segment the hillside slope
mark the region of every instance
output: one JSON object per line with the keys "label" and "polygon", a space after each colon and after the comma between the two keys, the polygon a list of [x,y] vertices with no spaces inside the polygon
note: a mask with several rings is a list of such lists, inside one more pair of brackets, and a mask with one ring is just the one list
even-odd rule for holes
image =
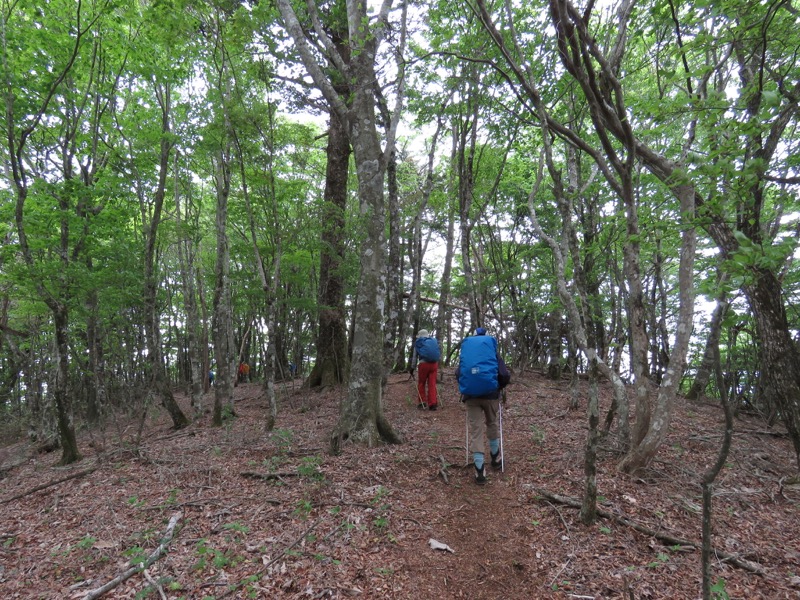
{"label": "hillside slope", "polygon": [[[534,373],[514,377],[504,415],[505,473],[491,473],[489,485],[476,487],[464,450],[465,410],[458,400],[451,370],[440,385],[441,411],[417,411],[415,386],[406,373],[391,376],[385,398],[388,417],[406,443],[372,449],[348,446],[340,457],[327,454],[327,438],[336,420],[341,389],[317,392],[284,385],[277,428],[267,435],[263,429],[267,407],[258,383],[236,387],[236,417],[217,430],[204,421],[184,431],[172,432],[165,415],[158,413],[147,421],[142,446],[133,448],[137,422],[80,434],[84,461],[68,468],[57,468],[58,454],[30,456],[25,444],[5,445],[0,454],[0,588],[2,598],[81,598],[124,573],[134,563],[150,560],[145,572],[136,572],[106,593],[105,598],[384,598],[418,600],[433,598],[505,599],[557,598],[700,598],[700,551],[669,539],[700,543],[700,476],[715,457],[724,424],[718,406],[679,401],[672,432],[651,468],[637,478],[617,474],[610,450],[600,456],[598,487],[606,517],[590,528],[582,525],[567,498],[580,499],[583,483],[583,449],[586,433],[585,408],[570,412],[568,382],[551,382]],[[715,486],[714,545],[723,554],[741,559],[738,566],[718,559],[712,572],[730,598],[798,598],[800,594],[800,490],[784,483],[796,470],[790,444],[781,431],[768,431],[760,419],[746,415],[738,420],[730,457]],[[156,552],[171,523],[175,526],[161,556]],[[430,548],[431,539],[447,545],[452,551]]]}

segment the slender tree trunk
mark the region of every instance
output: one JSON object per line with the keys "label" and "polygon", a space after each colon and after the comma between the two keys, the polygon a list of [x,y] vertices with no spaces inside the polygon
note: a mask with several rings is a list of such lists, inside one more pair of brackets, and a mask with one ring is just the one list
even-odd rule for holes
{"label": "slender tree trunk", "polygon": [[594,523],[597,517],[597,483],[596,479],[597,471],[596,461],[597,457],[599,414],[599,406],[598,379],[597,358],[590,360],[589,371],[589,394],[587,411],[589,428],[584,455],[585,490],[580,513],[581,522],[585,525],[590,525]]}
{"label": "slender tree trunk", "polygon": [[460,123],[458,132],[457,167],[459,177],[458,181],[462,268],[464,272],[465,283],[470,297],[470,318],[472,327],[485,325],[484,320],[483,307],[480,292],[477,288],[473,267],[472,250],[472,224],[471,215],[474,191],[474,163],[477,140],[478,114],[478,103],[470,94],[468,104],[471,110],[468,121],[464,120]]}
{"label": "slender tree trunk", "polygon": [[181,197],[178,186],[179,178],[178,160],[176,155],[174,166],[175,188],[174,196],[176,207],[176,219],[179,238],[177,244],[184,309],[186,316],[187,353],[191,372],[191,404],[194,409],[194,419],[200,418],[203,411],[203,399],[204,383],[207,371],[204,367],[200,345],[200,321],[198,310],[194,277],[194,268],[195,245],[184,224],[182,212],[185,211],[188,218],[191,199],[187,198],[186,206],[182,206]]}
{"label": "slender tree trunk", "polygon": [[[723,320],[727,312],[729,304],[725,299],[727,293],[723,291],[719,295],[714,309],[712,313],[702,361],[696,373],[692,384],[686,395],[687,399],[692,400],[696,400],[705,392],[711,377],[714,367],[714,360],[715,352],[719,352],[719,345],[721,337],[722,325]],[[724,390],[719,390],[720,395],[726,392]]]}
{"label": "slender tree trunk", "polygon": [[[403,344],[398,341],[405,339],[404,331],[400,327],[402,320],[403,303],[402,290],[402,259],[400,243],[401,228],[399,194],[397,175],[397,148],[391,148],[386,163],[387,194],[388,200],[388,255],[385,332],[384,331],[385,376],[399,365]],[[380,112],[382,127],[388,131],[391,125],[391,114],[379,86],[376,86],[375,91]]]}
{"label": "slender tree trunk", "polygon": [[701,551],[703,600],[711,600],[712,522],[712,501],[713,483],[726,462],[730,447],[733,431],[733,412],[725,388],[719,349],[717,345],[712,351],[715,371],[721,402],[725,418],[725,429],[721,446],[715,463],[707,470],[702,479],[703,514],[702,519],[702,546]]}
{"label": "slender tree trunk", "polygon": [[235,371],[232,365],[234,353],[231,344],[230,330],[232,326],[229,273],[230,267],[230,252],[227,232],[228,212],[228,201],[230,190],[230,163],[228,149],[221,149],[215,161],[216,211],[216,248],[215,281],[212,320],[212,334],[217,371],[214,384],[214,405],[212,421],[215,426],[221,426],[223,421],[223,404],[232,411],[233,383]]}
{"label": "slender tree trunk", "polygon": [[[446,357],[450,355],[448,351],[452,339],[451,330],[451,312],[447,306],[450,302],[452,269],[455,252],[455,212],[453,203],[448,201],[447,224],[447,231],[445,243],[445,254],[442,275],[440,282],[439,306],[436,329],[439,338],[442,344],[442,355],[446,364]],[[444,377],[444,372],[441,368],[439,372],[440,378]]]}
{"label": "slender tree trunk", "polygon": [[102,343],[101,326],[98,314],[97,294],[94,290],[89,293],[89,299],[87,303],[87,310],[89,314],[87,320],[86,335],[88,367],[87,380],[87,402],[86,411],[87,421],[92,425],[96,425],[100,420],[100,414],[105,402],[105,394],[102,357],[103,353]]}
{"label": "slender tree trunk", "polygon": [[65,305],[53,306],[53,312],[57,353],[56,358],[57,364],[53,394],[55,402],[58,428],[62,451],[62,457],[59,464],[66,465],[82,460],[78,447],[73,424],[68,390],[69,362],[68,312]]}
{"label": "slender tree trunk", "polygon": [[[160,397],[163,405],[172,418],[174,430],[180,429],[188,425],[189,421],[175,400],[165,368],[161,342],[161,326],[157,300],[156,249],[159,229],[165,196],[172,144],[170,140],[171,94],[169,86],[164,87],[156,86],[156,97],[162,109],[162,124],[159,163],[159,178],[153,199],[149,221],[142,221],[147,224],[144,233],[145,243],[144,266],[144,288],[145,326],[150,372],[151,391]],[[144,201],[145,189],[139,191],[141,203],[143,220],[147,213]]]}

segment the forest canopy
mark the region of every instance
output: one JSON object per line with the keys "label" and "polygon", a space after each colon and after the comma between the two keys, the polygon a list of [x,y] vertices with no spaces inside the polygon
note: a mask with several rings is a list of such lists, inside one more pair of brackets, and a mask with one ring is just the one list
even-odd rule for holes
{"label": "forest canopy", "polygon": [[[785,425],[800,459],[800,313],[798,309],[800,42],[797,2],[608,2],[387,2],[383,4],[164,0],[149,2],[2,1],[3,175],[0,185],[0,414],[3,437],[27,433],[37,444],[60,447],[64,464],[80,460],[74,427],[97,424],[116,414],[166,410],[178,430],[210,409],[216,425],[228,415],[241,362],[269,397],[268,430],[281,418],[274,384],[298,374],[310,388],[348,383],[330,447],[400,441],[380,407],[386,374],[408,369],[410,341],[421,328],[434,332],[448,364],[456,360],[460,340],[482,325],[497,337],[509,365],[518,372],[537,369],[554,378],[599,375],[615,385],[614,410],[606,416],[625,472],[648,466],[669,428],[670,407],[677,394],[712,396]],[[191,393],[193,414],[185,415],[172,396],[178,387]]]}

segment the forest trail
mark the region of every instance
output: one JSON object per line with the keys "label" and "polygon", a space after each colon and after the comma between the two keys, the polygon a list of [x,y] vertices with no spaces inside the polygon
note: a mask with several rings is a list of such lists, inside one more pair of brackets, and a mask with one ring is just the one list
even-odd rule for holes
{"label": "forest trail", "polygon": [[[605,446],[599,456],[598,490],[602,509],[613,516],[584,527],[574,509],[540,495],[543,490],[579,500],[583,487],[583,451],[586,433],[585,398],[580,410],[569,411],[569,381],[551,381],[534,372],[513,376],[504,413],[505,473],[490,472],[488,485],[476,486],[472,467],[465,464],[465,407],[460,404],[451,368],[440,383],[441,410],[417,411],[415,386],[406,373],[391,375],[385,394],[386,415],[405,443],[374,448],[348,446],[336,457],[326,451],[344,388],[308,391],[297,381],[277,387],[281,397],[276,429],[265,433],[266,399],[258,382],[236,387],[235,417],[216,429],[205,419],[182,431],[171,431],[167,414],[155,409],[146,423],[141,445],[133,446],[138,421],[125,422],[121,414],[103,430],[81,431],[82,463],[65,468],[57,467],[58,453],[34,455],[19,442],[7,444],[0,456],[0,597],[28,599],[84,598],[88,591],[114,579],[143,554],[153,553],[172,518],[179,519],[165,554],[103,596],[109,598],[263,598],[468,599],[475,600],[700,598],[700,556],[692,545],[669,544],[614,520],[623,517],[658,533],[700,543],[700,476],[716,454],[722,428],[721,410],[712,403],[678,401],[671,433],[652,466],[638,477],[621,476],[614,467],[618,457]],[[714,488],[714,548],[755,565],[760,575],[718,559],[713,564],[714,581],[732,598],[798,598],[799,590],[800,488],[784,484],[795,471],[792,446],[780,428],[769,430],[755,415],[739,417],[730,457]],[[601,385],[601,407],[609,406],[610,390]],[[430,548],[430,538],[450,547],[453,553]]]}

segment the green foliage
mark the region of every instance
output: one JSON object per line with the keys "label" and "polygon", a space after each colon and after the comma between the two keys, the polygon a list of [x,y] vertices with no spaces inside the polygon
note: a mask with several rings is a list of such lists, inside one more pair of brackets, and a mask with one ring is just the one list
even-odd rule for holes
{"label": "green foliage", "polygon": [[646,565],[650,568],[657,568],[668,562],[670,559],[669,555],[665,553],[659,553],[656,560],[651,562]]}
{"label": "green foliage", "polygon": [[127,504],[133,508],[139,508],[145,505],[146,503],[145,501],[140,499],[136,496],[132,496],[127,499]]}
{"label": "green foliage", "polygon": [[123,551],[123,556],[127,557],[131,566],[137,566],[143,563],[147,560],[148,555],[146,550],[139,546],[134,546]]}
{"label": "green foliage", "polygon": [[250,530],[248,527],[237,522],[234,522],[223,525],[223,530],[236,532],[237,533],[246,533]]}
{"label": "green foliage", "polygon": [[78,548],[85,550],[92,548],[97,540],[96,538],[87,535],[83,538],[76,544]]}
{"label": "green foliage", "polygon": [[309,516],[313,509],[313,504],[308,499],[304,499],[298,501],[295,505],[295,509],[293,510],[293,514],[302,520],[306,520]]}
{"label": "green foliage", "polygon": [[320,467],[322,463],[322,459],[317,456],[308,456],[302,458],[297,470],[301,478],[309,480],[313,482],[320,482],[324,480],[324,474],[321,472]]}
{"label": "green foliage", "polygon": [[240,563],[244,558],[232,552],[224,552],[216,549],[209,545],[206,538],[199,540],[195,548],[195,553],[198,557],[197,561],[190,567],[194,570],[202,571],[211,568],[219,570],[234,566]]}
{"label": "green foliage", "polygon": [[729,600],[730,596],[728,594],[726,590],[726,583],[724,578],[719,578],[716,583],[713,584],[710,589],[711,597],[717,600]]}

